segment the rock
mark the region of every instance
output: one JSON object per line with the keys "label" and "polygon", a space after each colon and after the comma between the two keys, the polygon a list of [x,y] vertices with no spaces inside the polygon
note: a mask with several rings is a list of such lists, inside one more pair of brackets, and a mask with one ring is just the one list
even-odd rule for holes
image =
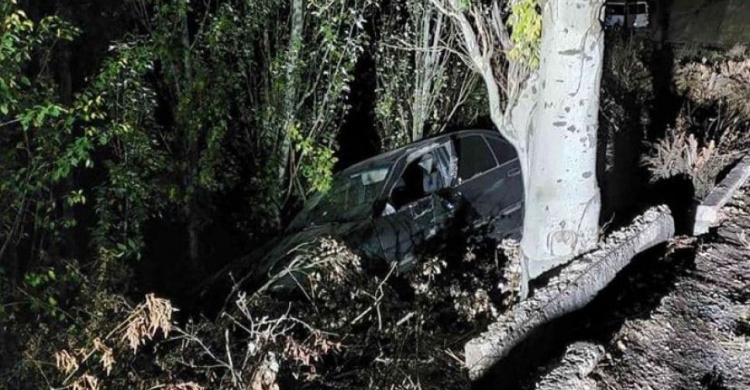
{"label": "rock", "polygon": [[734,194],[750,176],[750,155],[744,157],[714,189],[709,194],[696,208],[695,213],[695,220],[693,230],[693,235],[701,235],[707,233],[710,227],[716,223],[718,219],[720,209],[731,199]]}

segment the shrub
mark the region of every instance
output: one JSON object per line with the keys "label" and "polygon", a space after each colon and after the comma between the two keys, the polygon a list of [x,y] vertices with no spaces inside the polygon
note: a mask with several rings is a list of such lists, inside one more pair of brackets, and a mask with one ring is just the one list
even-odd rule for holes
{"label": "shrub", "polygon": [[722,60],[712,63],[705,59],[698,63],[689,63],[679,67],[675,75],[675,81],[678,91],[683,94],[691,101],[699,105],[711,105],[719,103],[725,105],[727,113],[738,115],[746,120],[750,119],[750,60]]}
{"label": "shrub", "polygon": [[734,48],[722,56],[714,52],[710,60],[704,56],[699,62],[689,62],[677,65],[675,76],[676,89],[686,100],[676,120],[674,128],[668,131],[665,137],[652,145],[650,153],[644,158],[644,164],[649,170],[652,180],[659,180],[678,175],[686,175],[691,178],[698,198],[703,198],[713,187],[723,169],[749,148],[750,138],[748,131],[750,123],[750,60],[737,60],[739,49]]}
{"label": "shrub", "polygon": [[268,285],[251,294],[240,292],[234,294],[228,307],[213,321],[204,318],[177,320],[171,303],[150,293],[136,306],[120,294],[109,292],[87,278],[81,279],[80,294],[72,302],[78,309],[67,310],[71,321],[66,328],[60,328],[61,322],[43,320],[30,328],[30,321],[4,325],[18,334],[22,327],[24,344],[19,355],[23,370],[12,374],[29,387],[67,387],[80,390],[161,388],[185,390],[212,388],[267,390],[283,388],[312,387],[424,389],[429,388],[468,388],[469,383],[464,371],[458,341],[477,332],[515,299],[517,272],[510,272],[504,252],[517,250],[517,244],[504,242],[500,249],[483,241],[469,240],[466,252],[454,257],[427,256],[410,275],[399,275],[394,266],[378,275],[365,274],[359,257],[337,242],[326,239],[298,247],[293,262],[271,280],[278,281],[292,274],[300,296],[293,299],[272,292]]}
{"label": "shrub", "polygon": [[670,130],[664,138],[658,141],[653,145],[651,154],[645,157],[644,164],[650,171],[652,180],[660,180],[681,175],[686,175],[691,178],[697,197],[704,197],[713,186],[713,182],[721,168],[721,164],[717,164],[719,159],[715,158],[716,150],[715,143],[712,141],[707,145],[701,147],[693,134],[689,134],[683,130]]}

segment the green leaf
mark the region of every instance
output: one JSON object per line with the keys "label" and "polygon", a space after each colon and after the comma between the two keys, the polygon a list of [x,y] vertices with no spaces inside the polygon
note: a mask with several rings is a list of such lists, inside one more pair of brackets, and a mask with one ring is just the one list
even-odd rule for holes
{"label": "green leaf", "polygon": [[33,111],[29,111],[21,117],[20,122],[24,130],[28,130],[33,119],[33,115],[34,115]]}
{"label": "green leaf", "polygon": [[37,113],[34,121],[37,126],[38,126],[42,124],[45,118],[46,114],[45,109],[42,109]]}

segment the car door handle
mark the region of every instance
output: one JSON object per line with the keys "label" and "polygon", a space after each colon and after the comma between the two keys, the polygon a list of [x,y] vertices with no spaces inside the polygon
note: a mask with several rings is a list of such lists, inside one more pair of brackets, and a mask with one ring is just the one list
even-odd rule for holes
{"label": "car door handle", "polygon": [[513,177],[518,175],[521,173],[521,169],[519,168],[512,168],[514,169],[510,169],[507,174],[508,177]]}

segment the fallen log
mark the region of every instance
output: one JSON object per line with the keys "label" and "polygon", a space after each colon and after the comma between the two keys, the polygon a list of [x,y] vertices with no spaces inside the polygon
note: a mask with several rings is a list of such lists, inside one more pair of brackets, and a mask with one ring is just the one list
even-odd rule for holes
{"label": "fallen log", "polygon": [[533,295],[510,310],[489,326],[487,331],[465,344],[465,360],[471,380],[477,380],[486,374],[532,331],[541,325],[581,308],[591,301],[637,254],[666,241],[674,236],[674,221],[667,206],[652,207],[641,215],[634,219],[633,223],[609,235],[599,249],[572,261],[561,269],[558,275],[552,277],[547,285],[535,291]]}

